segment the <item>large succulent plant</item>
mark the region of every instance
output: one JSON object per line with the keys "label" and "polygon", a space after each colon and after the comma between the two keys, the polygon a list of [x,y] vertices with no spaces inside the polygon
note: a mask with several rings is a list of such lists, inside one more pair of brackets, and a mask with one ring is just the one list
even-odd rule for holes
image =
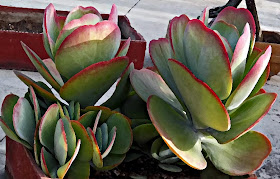
{"label": "large succulent plant", "polygon": [[[91,164],[95,170],[108,170],[114,168],[123,161],[132,143],[132,131],[130,125],[130,119],[119,113],[110,109],[117,109],[128,93],[130,88],[128,76],[132,67],[126,55],[130,42],[130,38],[120,48],[121,33],[117,23],[117,8],[113,6],[108,20],[103,20],[98,11],[92,7],[77,7],[70,12],[67,17],[58,17],[52,4],[50,4],[45,11],[43,28],[44,42],[46,50],[51,58],[43,60],[34,52],[22,42],[23,48],[38,71],[53,88],[52,90],[43,82],[36,82],[19,72],[15,72],[19,79],[29,87],[29,92],[23,97],[19,97],[13,94],[7,95],[3,102],[0,125],[8,137],[22,144],[29,149],[33,150],[36,162],[48,176],[63,178],[67,174],[68,178],[89,178]],[[116,88],[112,96],[102,106],[93,106],[119,78]],[[60,96],[54,95],[56,90]]]}
{"label": "large succulent plant", "polygon": [[[271,46],[264,51],[254,48],[255,34],[255,26],[253,18],[248,10],[229,7],[223,10],[214,21],[212,25],[208,25],[207,10],[204,11],[200,19],[191,20],[185,15],[173,18],[169,24],[166,37],[150,41],[150,54],[159,74],[147,69],[135,70],[130,75],[132,85],[137,93],[147,104],[148,113],[152,123],[164,141],[172,152],[185,163],[194,168],[200,170],[206,169],[207,164],[205,157],[209,158],[216,168],[229,175],[242,175],[250,173],[258,168],[271,151],[271,144],[267,137],[257,131],[250,131],[256,123],[260,121],[269,110],[277,95],[273,93],[266,93],[262,88],[269,75],[269,61],[271,54]],[[144,143],[157,136],[151,125],[146,123],[134,128],[134,136],[138,143]]]}

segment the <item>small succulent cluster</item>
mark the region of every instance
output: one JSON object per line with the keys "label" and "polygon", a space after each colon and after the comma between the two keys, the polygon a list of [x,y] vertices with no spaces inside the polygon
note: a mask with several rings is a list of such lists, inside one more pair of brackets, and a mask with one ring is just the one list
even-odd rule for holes
{"label": "small succulent cluster", "polygon": [[[156,68],[156,72],[146,69],[132,71],[130,77],[132,85],[137,93],[147,104],[147,109],[151,122],[141,122],[133,129],[134,139],[140,147],[151,145],[151,155],[162,162],[167,160],[171,164],[167,170],[175,170],[179,158],[186,164],[196,169],[201,170],[205,169],[207,165],[206,159],[210,160],[217,169],[229,175],[244,175],[250,173],[258,168],[271,151],[271,144],[267,137],[258,132],[249,130],[258,123],[269,110],[277,95],[273,93],[266,93],[262,88],[269,75],[269,61],[271,54],[271,46],[263,51],[254,47],[255,37],[255,24],[251,13],[245,9],[237,9],[233,7],[226,7],[217,17],[212,24],[208,24],[208,12],[206,8],[200,18],[191,20],[184,14],[171,20],[169,24],[166,37],[151,41],[149,48],[151,57]],[[169,157],[165,160],[161,159],[161,154],[167,147],[160,144],[159,134],[168,147],[176,156]]]}
{"label": "small succulent cluster", "polygon": [[[36,82],[19,72],[14,71],[18,78],[27,85],[29,90],[24,97],[19,97],[13,94],[6,96],[2,105],[0,124],[8,137],[22,144],[28,149],[33,150],[36,162],[42,169],[47,176],[54,178],[88,178],[90,174],[90,165],[96,170],[109,170],[120,164],[124,159],[132,143],[133,138],[130,119],[116,111],[110,109],[117,109],[129,92],[130,84],[128,78],[130,71],[133,67],[126,56],[130,42],[129,38],[120,48],[121,38],[121,33],[117,24],[118,18],[116,6],[113,6],[108,20],[103,20],[99,12],[94,7],[77,7],[70,12],[67,17],[58,17],[52,3],[45,10],[43,28],[44,44],[50,58],[41,60],[39,56],[23,43],[23,48],[38,71],[53,89],[41,81]],[[94,106],[97,101],[117,82],[116,89],[111,97],[101,106]],[[54,96],[55,90],[59,95]]]}

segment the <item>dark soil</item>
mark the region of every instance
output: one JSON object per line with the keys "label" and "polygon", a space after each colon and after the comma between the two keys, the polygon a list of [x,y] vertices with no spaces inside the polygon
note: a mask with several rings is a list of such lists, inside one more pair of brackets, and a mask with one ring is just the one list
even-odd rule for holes
{"label": "dark soil", "polygon": [[7,23],[6,21],[0,20],[0,30],[10,30],[22,32],[37,33],[42,33],[42,23],[39,23],[29,22],[25,20],[22,20],[18,22]]}
{"label": "dark soil", "polygon": [[186,165],[182,166],[180,166],[183,170],[183,171],[179,173],[169,172],[162,169],[158,167],[158,161],[154,159],[144,156],[136,160],[129,162],[124,162],[116,168],[109,171],[91,173],[95,177],[90,177],[93,178],[97,179],[101,179],[130,178],[135,178],[160,179],[193,179],[200,178],[200,171],[191,168]]}

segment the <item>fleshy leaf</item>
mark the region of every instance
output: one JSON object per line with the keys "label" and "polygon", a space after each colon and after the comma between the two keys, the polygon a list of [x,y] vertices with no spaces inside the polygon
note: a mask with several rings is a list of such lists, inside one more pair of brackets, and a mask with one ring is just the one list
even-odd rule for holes
{"label": "fleshy leaf", "polygon": [[246,63],[246,65],[243,77],[245,77],[254,65],[259,58],[264,52],[260,49],[255,47],[254,48],[252,52],[248,57]]}
{"label": "fleshy leaf", "polygon": [[172,75],[169,68],[168,67],[168,59],[172,58],[173,54],[173,50],[172,50],[170,42],[165,38],[161,38],[157,40],[152,40],[149,45],[149,52],[152,60],[159,72],[162,77],[166,83],[172,91],[177,97],[180,97],[180,94],[172,77]]}
{"label": "fleshy leaf", "polygon": [[10,95],[7,95],[3,101],[1,109],[1,113],[2,119],[9,129],[13,131],[15,133],[14,127],[13,124],[13,109],[19,98],[19,97],[13,94],[8,94]]}
{"label": "fleshy leaf", "polygon": [[32,101],[33,105],[34,112],[35,116],[36,124],[38,123],[41,118],[41,112],[38,100],[37,99],[36,93],[35,92],[32,86],[29,87],[30,91],[30,97]]}
{"label": "fleshy leaf", "polygon": [[59,168],[57,171],[57,175],[59,179],[65,178],[64,177],[69,169],[73,162],[76,158],[79,152],[81,144],[81,140],[79,139],[77,142],[77,143],[74,154],[73,155],[67,163]]}
{"label": "fleshy leaf", "polygon": [[207,6],[203,11],[199,19],[200,20],[206,25],[204,26],[208,26],[209,11],[209,9]]}
{"label": "fleshy leaf", "polygon": [[[101,116],[99,120],[101,124],[107,121],[108,118],[113,114],[111,110],[109,108],[102,106],[88,106],[83,110],[81,111],[84,113],[90,111],[94,111],[99,113],[101,110],[102,112]],[[94,120],[95,122],[95,119]]]}
{"label": "fleshy leaf", "polygon": [[146,69],[143,69],[139,70],[133,70],[130,75],[131,83],[134,89],[141,98],[146,102],[147,102],[149,96],[154,95],[155,95],[163,99],[167,102],[169,103],[176,108],[182,110],[182,107],[180,103],[177,99],[173,92],[169,88],[161,77],[161,76],[154,72],[150,70]]}
{"label": "fleshy leaf", "polygon": [[105,147],[104,148],[105,150],[102,155],[102,159],[104,159],[110,152],[114,144],[116,138],[116,134],[117,128],[115,127],[113,127],[109,134],[108,145]]}
{"label": "fleshy leaf", "polygon": [[263,73],[268,64],[271,54],[271,46],[269,46],[266,50],[265,52],[258,60],[245,77],[231,95],[227,101],[225,106],[226,106],[228,110],[232,110],[238,107],[250,94],[252,90],[253,90],[259,79]]}
{"label": "fleshy leaf", "polygon": [[92,160],[94,165],[98,168],[102,168],[103,166],[103,162],[100,150],[96,139],[95,136],[94,132],[93,132],[88,126],[87,131],[92,141],[93,147],[93,156]]}
{"label": "fleshy leaf", "polygon": [[33,51],[25,44],[22,41],[21,44],[25,52],[29,58],[30,60],[38,71],[47,82],[51,84],[51,86],[58,90],[60,89],[60,85],[53,77],[50,73],[48,69],[44,63],[38,55]]}
{"label": "fleshy leaf", "polygon": [[88,179],[90,175],[90,163],[88,162],[79,161],[76,159],[72,164],[67,173],[67,179]]}
{"label": "fleshy leaf", "polygon": [[[174,17],[170,22],[168,31],[169,39],[171,46],[175,55],[175,58],[180,60],[185,58],[184,51],[183,42],[185,29],[189,21],[189,18],[184,14],[182,14],[182,15],[178,17]],[[171,52],[170,55],[172,54]]]}
{"label": "fleshy leaf", "polygon": [[[110,21],[103,21],[93,25],[81,26],[76,29],[69,35],[65,39],[62,43],[57,51],[55,58],[55,63],[57,68],[61,75],[68,79],[85,68],[93,64],[103,61],[107,61],[113,59],[118,50],[121,40],[121,33],[119,27],[114,23]],[[84,60],[78,60],[82,58]]]}
{"label": "fleshy leaf", "polygon": [[19,79],[28,86],[32,86],[38,95],[49,100],[49,101],[56,102],[57,100],[57,98],[49,91],[45,89],[38,84],[38,81],[37,83],[25,75],[21,73],[18,71],[14,71],[14,72]]}
{"label": "fleshy leaf", "polygon": [[160,98],[156,96],[152,96],[148,99],[147,105],[150,117],[153,124],[163,139],[170,149],[175,154],[184,162],[190,166],[194,168],[202,170],[207,166],[206,162],[201,152],[202,148],[199,140],[197,135],[183,118],[166,102]]}
{"label": "fleshy leaf", "polygon": [[87,162],[91,160],[92,160],[93,153],[92,142],[85,128],[82,124],[77,121],[72,120],[71,123],[76,135],[76,138],[81,140],[81,145],[79,153],[77,157],[77,160]]}
{"label": "fleshy leaf", "polygon": [[33,110],[27,99],[23,98],[19,98],[17,102],[14,107],[13,112],[13,125],[16,132],[18,136],[22,139],[26,141],[32,146],[33,146],[34,142],[34,135],[36,124],[36,122],[34,118]]}
{"label": "fleshy leaf", "polygon": [[117,129],[117,135],[112,150],[111,148],[111,153],[114,154],[124,154],[129,150],[132,143],[133,137],[132,131],[130,125],[130,119],[119,113],[114,113],[116,114],[111,115],[107,121],[106,122],[108,126],[108,130],[111,131],[115,126]]}
{"label": "fleshy leaf", "polygon": [[224,106],[221,101],[218,97],[208,85],[197,78],[193,75],[189,69],[179,62],[171,59],[169,62],[169,66],[175,81],[183,97],[185,104],[190,112],[195,125],[199,126],[201,125],[206,127],[210,127],[217,130],[222,131],[227,131],[230,127],[230,121],[229,116]]}
{"label": "fleshy leaf", "polygon": [[[232,80],[229,59],[224,45],[222,41],[216,33],[212,30],[206,27],[200,20],[194,19],[187,24],[184,36],[184,51],[186,55],[184,59],[178,59],[178,61],[182,62],[185,66],[189,68],[192,73],[198,78],[210,86],[220,99],[224,99],[228,97],[231,91],[232,85]],[[208,62],[211,61],[211,63]]]}
{"label": "fleshy leaf", "polygon": [[54,135],[54,151],[56,159],[58,160],[60,165],[64,165],[66,161],[68,149],[66,134],[64,127],[64,125],[62,119],[59,119],[57,123]]}
{"label": "fleshy leaf", "polygon": [[79,19],[85,15],[86,14],[91,14],[89,13],[97,15],[100,19],[101,21],[102,19],[101,15],[98,11],[98,10],[93,7],[86,7],[78,6],[76,7],[69,12],[65,21],[65,25],[66,25],[70,22],[75,19]]}
{"label": "fleshy leaf", "polygon": [[222,36],[226,38],[230,45],[233,51],[234,51],[236,45],[239,38],[240,37],[239,32],[235,26],[231,24],[226,23],[226,22],[221,20],[212,25],[211,28],[213,30],[217,30]]}
{"label": "fleshy leaf", "polygon": [[115,4],[113,4],[111,10],[111,12],[110,12],[108,20],[109,20],[115,23],[116,24],[118,24],[118,13],[117,8]]}
{"label": "fleshy leaf", "polygon": [[171,172],[180,172],[183,170],[181,168],[175,165],[165,164],[160,163],[158,166],[164,170]]}
{"label": "fleshy leaf", "polygon": [[152,124],[143,124],[138,126],[133,129],[133,133],[134,141],[138,143],[140,145],[144,144],[158,136],[159,136],[159,135],[155,128]]}
{"label": "fleshy leaf", "polygon": [[100,127],[102,134],[102,148],[101,150],[103,153],[106,148],[108,144],[109,137],[108,133],[109,135],[108,128],[108,127],[106,123],[103,123]]}
{"label": "fleshy leaf", "polygon": [[110,170],[114,168],[120,164],[121,163],[122,163],[125,158],[126,155],[124,154],[114,154],[110,153],[107,157],[104,158],[103,163],[104,164],[102,168],[99,169],[98,167],[97,170],[106,171],[106,170]]}
{"label": "fleshy leaf", "polygon": [[83,107],[95,104],[99,99],[112,85],[126,68],[128,64],[128,60],[127,57],[118,57],[109,61],[97,63],[90,66],[78,73],[65,83],[63,87],[60,90],[60,94],[62,98],[69,101],[73,100],[79,102],[81,105]]}
{"label": "fleshy leaf", "polygon": [[97,113],[98,112],[93,111],[89,111],[87,112],[81,116],[78,120],[85,128],[93,126],[95,117],[96,117]]}
{"label": "fleshy leaf", "polygon": [[39,127],[40,123],[37,123],[34,135],[34,143],[33,147],[34,153],[34,157],[37,164],[40,165],[40,156],[42,147],[43,147],[41,143],[40,144],[39,135]]}
{"label": "fleshy leaf", "polygon": [[41,150],[41,156],[40,154],[41,167],[45,174],[52,178],[57,178],[57,177],[56,173],[59,166],[58,162],[56,160],[52,155],[53,154],[49,153],[44,147]]}
{"label": "fleshy leaf", "polygon": [[79,102],[76,102],[74,108],[74,114],[73,118],[74,120],[78,120],[80,117],[80,106]]}
{"label": "fleshy leaf", "polygon": [[212,136],[216,138],[219,143],[226,143],[236,139],[237,138],[244,134],[255,126],[267,113],[276,99],[277,94],[273,93],[265,93],[253,97],[247,100],[243,103],[235,110],[230,114],[231,122],[231,129],[225,132],[217,132],[219,131],[210,132]]}
{"label": "fleshy leaf", "polygon": [[59,118],[59,106],[56,104],[52,104],[47,110],[41,120],[39,130],[39,137],[41,144],[45,146],[49,151],[53,152],[54,144],[54,135],[57,122]]}
{"label": "fleshy leaf", "polygon": [[88,25],[94,25],[99,22],[100,22],[100,17],[94,14],[85,14],[85,15],[78,19],[75,19],[65,25],[59,35],[55,44],[55,46],[53,54],[57,54],[56,53],[61,44],[69,34],[70,34],[76,29],[81,26]]}
{"label": "fleshy leaf", "polygon": [[120,48],[118,51],[118,54],[117,52],[116,57],[125,56],[126,56],[130,46],[131,39],[130,36]]}
{"label": "fleshy leaf", "polygon": [[74,154],[76,146],[76,140],[77,142],[76,136],[71,124],[70,120],[66,117],[62,118],[64,128],[66,135],[68,150],[67,152],[68,156],[72,156]]}
{"label": "fleshy leaf", "polygon": [[232,57],[231,64],[231,69],[233,81],[233,89],[235,89],[241,81],[242,79],[246,64],[246,61],[249,50],[250,44],[250,28],[248,23],[247,23],[244,28],[243,34],[240,37],[237,43]]}
{"label": "fleshy leaf", "polygon": [[205,137],[202,142],[203,148],[207,153],[210,159],[217,169],[227,174],[234,176],[239,175],[243,175],[251,173],[258,168],[259,168],[264,159],[268,156],[272,149],[271,144],[267,137],[260,133],[253,131],[249,131],[244,135],[237,139],[226,144],[219,144],[215,139],[210,136]]}
{"label": "fleshy leaf", "polygon": [[55,80],[60,86],[63,86],[64,84],[63,80],[56,68],[55,64],[52,59],[48,58],[43,60],[42,60],[45,65],[47,68],[49,72]]}

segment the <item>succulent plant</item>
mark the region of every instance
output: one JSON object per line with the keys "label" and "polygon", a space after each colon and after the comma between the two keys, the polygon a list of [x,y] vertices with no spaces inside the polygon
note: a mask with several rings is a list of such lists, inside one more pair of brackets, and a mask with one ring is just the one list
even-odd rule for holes
{"label": "succulent plant", "polygon": [[[266,93],[262,88],[269,76],[269,61],[271,54],[270,46],[264,51],[254,48],[255,34],[255,26],[253,18],[249,11],[245,9],[238,9],[231,7],[226,7],[217,17],[212,25],[208,25],[207,10],[204,11],[200,19],[191,20],[184,14],[171,20],[169,24],[166,37],[151,41],[149,48],[151,58],[159,73],[146,69],[132,71],[130,77],[131,82],[136,92],[147,104],[148,113],[153,125],[170,150],[185,163],[195,169],[202,170],[207,166],[206,158],[209,158],[216,168],[229,175],[244,175],[252,172],[258,168],[271,151],[271,144],[267,137],[258,132],[250,130],[264,117],[276,99],[276,93]],[[149,123],[139,125],[133,129],[135,140],[145,143],[158,137]],[[138,133],[135,132],[138,127]]]}
{"label": "succulent plant", "polygon": [[[132,143],[131,119],[115,111],[110,110],[118,108],[130,90],[130,83],[128,78],[130,71],[133,67],[126,56],[130,42],[130,38],[120,48],[121,33],[117,23],[118,16],[116,6],[113,6],[108,20],[103,20],[98,11],[92,7],[77,7],[70,12],[67,17],[58,17],[52,3],[45,10],[43,27],[44,31],[44,44],[50,58],[41,60],[39,56],[22,42],[22,47],[38,71],[53,89],[41,81],[36,82],[20,72],[15,71],[16,76],[30,88],[23,98],[13,94],[7,95],[3,102],[0,125],[8,137],[33,151],[36,163],[40,166],[46,175],[53,178],[64,178],[67,173],[67,178],[88,178],[90,174],[90,164],[96,170],[109,170],[120,164],[124,159]],[[110,98],[101,106],[94,106],[99,99],[109,90],[114,83],[116,83],[116,89]]]}

